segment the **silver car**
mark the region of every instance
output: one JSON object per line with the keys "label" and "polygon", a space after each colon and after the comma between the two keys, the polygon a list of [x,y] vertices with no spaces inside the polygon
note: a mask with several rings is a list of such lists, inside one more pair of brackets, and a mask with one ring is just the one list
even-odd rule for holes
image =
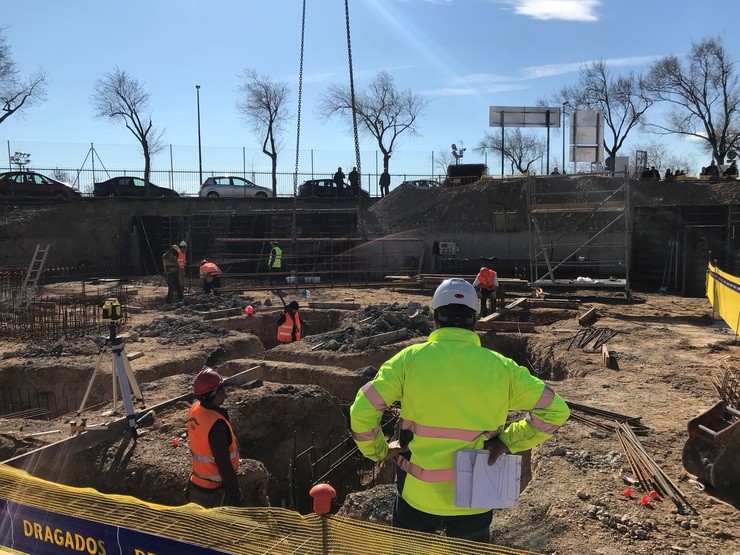
{"label": "silver car", "polygon": [[213,198],[221,197],[232,198],[248,198],[252,197],[261,198],[265,198],[274,196],[270,188],[259,186],[248,180],[240,177],[232,176],[215,176],[207,178],[203,183],[199,192],[199,196]]}

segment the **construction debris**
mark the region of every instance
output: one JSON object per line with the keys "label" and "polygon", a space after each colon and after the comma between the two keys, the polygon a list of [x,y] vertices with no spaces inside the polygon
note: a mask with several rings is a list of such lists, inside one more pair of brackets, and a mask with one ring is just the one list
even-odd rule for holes
{"label": "construction debris", "polygon": [[722,361],[719,364],[720,368],[720,372],[711,374],[710,379],[721,399],[731,406],[740,409],[740,367],[736,365],[731,365],[726,362]]}
{"label": "construction debris", "polygon": [[417,303],[411,303],[405,306],[395,303],[390,305],[384,304],[370,306],[355,312],[343,320],[344,328],[305,337],[306,341],[312,344],[311,350],[322,350],[345,351],[349,349],[359,349],[407,338],[427,336],[432,330],[432,317],[428,307]]}

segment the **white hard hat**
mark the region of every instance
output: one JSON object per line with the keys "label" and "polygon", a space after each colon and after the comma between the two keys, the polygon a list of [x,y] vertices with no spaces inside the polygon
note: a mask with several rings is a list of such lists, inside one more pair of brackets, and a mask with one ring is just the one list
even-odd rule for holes
{"label": "white hard hat", "polygon": [[431,304],[433,311],[441,307],[453,304],[463,305],[473,309],[477,314],[479,310],[477,294],[473,286],[466,280],[459,278],[451,278],[443,281],[436,290],[433,296]]}
{"label": "white hard hat", "polygon": [[181,247],[185,247],[186,249],[187,245],[187,244],[184,240],[180,242],[179,246]]}

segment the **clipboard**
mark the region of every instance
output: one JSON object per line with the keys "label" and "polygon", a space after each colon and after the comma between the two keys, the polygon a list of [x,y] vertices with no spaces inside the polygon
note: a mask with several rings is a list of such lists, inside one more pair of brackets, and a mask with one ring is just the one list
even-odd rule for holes
{"label": "clipboard", "polygon": [[469,450],[465,449],[455,452],[455,477],[454,482],[455,506],[469,508],[512,508],[517,506],[520,491],[522,459],[521,455],[501,455],[493,466],[488,465],[489,450]]}

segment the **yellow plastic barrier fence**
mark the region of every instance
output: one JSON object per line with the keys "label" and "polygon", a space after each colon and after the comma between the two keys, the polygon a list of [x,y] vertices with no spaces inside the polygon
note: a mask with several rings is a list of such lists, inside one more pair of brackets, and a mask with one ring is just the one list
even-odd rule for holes
{"label": "yellow plastic barrier fence", "polygon": [[126,554],[143,555],[186,554],[190,555],[213,554],[295,554],[380,555],[525,554],[529,552],[499,546],[451,539],[432,534],[417,533],[338,516],[302,515],[282,508],[232,508],[205,509],[193,504],[171,507],[144,502],[128,496],[107,495],[90,488],[75,488],[45,481],[8,466],[0,464],[0,552],[5,548],[13,552],[43,555],[78,553],[92,555]]}
{"label": "yellow plastic barrier fence", "polygon": [[716,313],[738,334],[740,327],[740,278],[736,277],[721,270],[710,262],[707,270],[706,291],[706,295],[709,299]]}

